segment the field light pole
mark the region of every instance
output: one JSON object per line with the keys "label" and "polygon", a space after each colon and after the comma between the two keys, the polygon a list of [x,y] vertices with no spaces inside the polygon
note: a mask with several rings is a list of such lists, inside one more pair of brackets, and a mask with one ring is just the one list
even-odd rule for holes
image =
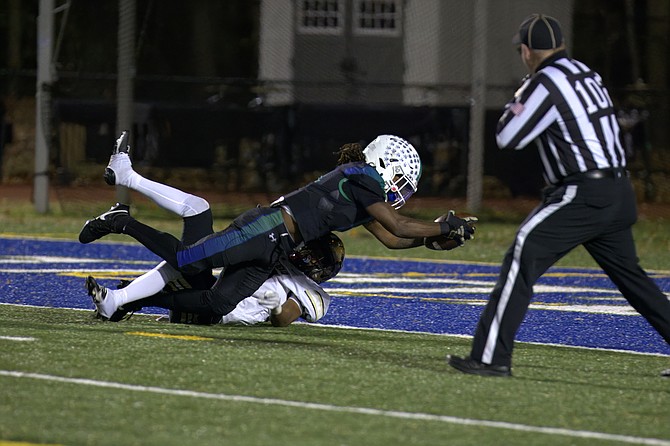
{"label": "field light pole", "polygon": [[54,75],[52,62],[53,44],[54,9],[54,0],[40,0],[37,24],[37,65],[35,143],[34,178],[34,191],[33,195],[36,213],[46,213],[49,209],[49,148],[51,140],[51,87]]}
{"label": "field light pole", "polygon": [[[135,58],[135,34],[136,0],[119,0],[119,27],[118,31],[117,88],[116,137],[124,130],[132,131],[134,105],[134,81],[136,73]],[[121,186],[116,186],[116,197],[119,202],[130,203],[130,194],[128,188]],[[130,137],[134,136],[131,132]]]}
{"label": "field light pole", "polygon": [[466,206],[470,212],[477,212],[481,209],[483,190],[483,167],[486,100],[487,76],[486,78],[487,34],[486,22],[487,14],[487,0],[474,0],[474,34],[472,57],[472,83],[470,113],[470,120]]}

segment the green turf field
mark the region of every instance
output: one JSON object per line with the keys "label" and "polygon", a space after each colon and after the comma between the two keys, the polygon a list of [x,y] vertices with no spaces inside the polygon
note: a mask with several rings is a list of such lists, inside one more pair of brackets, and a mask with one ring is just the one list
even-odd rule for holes
{"label": "green turf field", "polygon": [[145,445],[223,444],[246,445],[453,445],[519,445],[670,444],[670,381],[660,378],[657,371],[670,365],[665,357],[524,344],[517,349],[515,378],[483,378],[459,374],[445,365],[445,354],[466,352],[470,340],[446,336],[319,327],[301,324],[282,329],[267,327],[203,327],[170,325],[142,315],[118,324],[99,322],[88,312],[0,305],[3,330],[1,369],[29,372],[37,376],[0,376],[0,439],[42,444]]}
{"label": "green turf field", "polygon": [[[295,324],[287,328],[171,325],[140,315],[118,324],[100,322],[84,311],[0,305],[0,444],[115,445],[453,445],[608,445],[629,444],[670,445],[670,379],[660,378],[659,371],[670,367],[670,357],[519,343],[515,352],[513,379],[484,378],[459,374],[446,365],[445,355],[467,353],[470,339],[450,336],[326,327]],[[2,233],[44,234],[74,238],[82,223],[80,215],[38,216],[27,210],[1,213]],[[498,262],[513,234],[516,222],[482,222],[476,241],[448,254],[452,259]],[[643,221],[636,229],[645,267],[668,270],[668,225],[662,221]],[[366,234],[357,230],[343,236],[349,254],[389,255],[388,251],[380,252]],[[578,252],[564,260],[566,265],[594,266],[586,256]],[[157,225],[178,233],[178,223],[148,214]],[[412,257],[437,255],[422,249],[392,254]]]}

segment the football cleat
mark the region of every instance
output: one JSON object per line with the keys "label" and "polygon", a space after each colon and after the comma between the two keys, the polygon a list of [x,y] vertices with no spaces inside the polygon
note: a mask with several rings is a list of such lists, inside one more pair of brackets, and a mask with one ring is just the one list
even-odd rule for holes
{"label": "football cleat", "polygon": [[107,290],[105,287],[101,287],[91,275],[86,278],[85,284],[88,294],[96,307],[96,317],[101,319],[106,320],[116,311],[116,308],[110,308],[109,304],[112,300],[107,298]]}
{"label": "football cleat", "polygon": [[79,239],[80,243],[85,244],[90,243],[103,237],[111,233],[121,233],[130,216],[129,210],[129,206],[121,203],[116,203],[110,210],[93,219],[86,221],[79,235]]}
{"label": "football cleat", "polygon": [[123,131],[117,140],[108,164],[104,172],[103,177],[105,181],[108,185],[123,185],[132,172],[132,163],[129,156],[130,147],[128,143],[129,137],[128,131]]}
{"label": "football cleat", "polygon": [[116,311],[107,319],[111,322],[117,322],[130,319],[135,312],[142,310],[143,307],[135,302],[131,302],[118,307]]}
{"label": "football cleat", "polygon": [[96,307],[95,313],[95,317],[104,321],[117,322],[129,319],[135,311],[141,310],[141,306],[135,306],[131,304],[117,307],[112,296],[108,294],[107,288],[100,286],[92,276],[88,276],[85,282],[87,292],[91,298]]}

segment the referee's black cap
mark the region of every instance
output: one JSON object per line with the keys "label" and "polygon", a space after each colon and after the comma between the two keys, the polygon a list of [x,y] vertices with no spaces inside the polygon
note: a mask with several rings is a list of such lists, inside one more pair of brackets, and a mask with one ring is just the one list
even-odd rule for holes
{"label": "referee's black cap", "polygon": [[517,33],[513,38],[512,43],[516,45],[524,44],[531,49],[545,50],[559,48],[563,43],[563,37],[560,23],[555,18],[541,14],[533,14],[522,22]]}

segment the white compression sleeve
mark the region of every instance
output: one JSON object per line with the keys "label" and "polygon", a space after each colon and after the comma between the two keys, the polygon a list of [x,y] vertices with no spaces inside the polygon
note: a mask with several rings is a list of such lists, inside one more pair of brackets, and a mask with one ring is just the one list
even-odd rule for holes
{"label": "white compression sleeve", "polygon": [[151,296],[161,291],[168,282],[180,277],[180,273],[164,261],[154,268],[131,282],[127,287],[116,290],[108,289],[108,294],[113,293],[117,306],[122,306],[127,303],[136,301],[143,298]]}
{"label": "white compression sleeve", "polygon": [[129,187],[144,195],[152,200],[161,207],[177,214],[182,217],[187,217],[199,214],[209,209],[209,203],[204,199],[182,191],[176,188],[147,179],[134,172],[129,181]]}

